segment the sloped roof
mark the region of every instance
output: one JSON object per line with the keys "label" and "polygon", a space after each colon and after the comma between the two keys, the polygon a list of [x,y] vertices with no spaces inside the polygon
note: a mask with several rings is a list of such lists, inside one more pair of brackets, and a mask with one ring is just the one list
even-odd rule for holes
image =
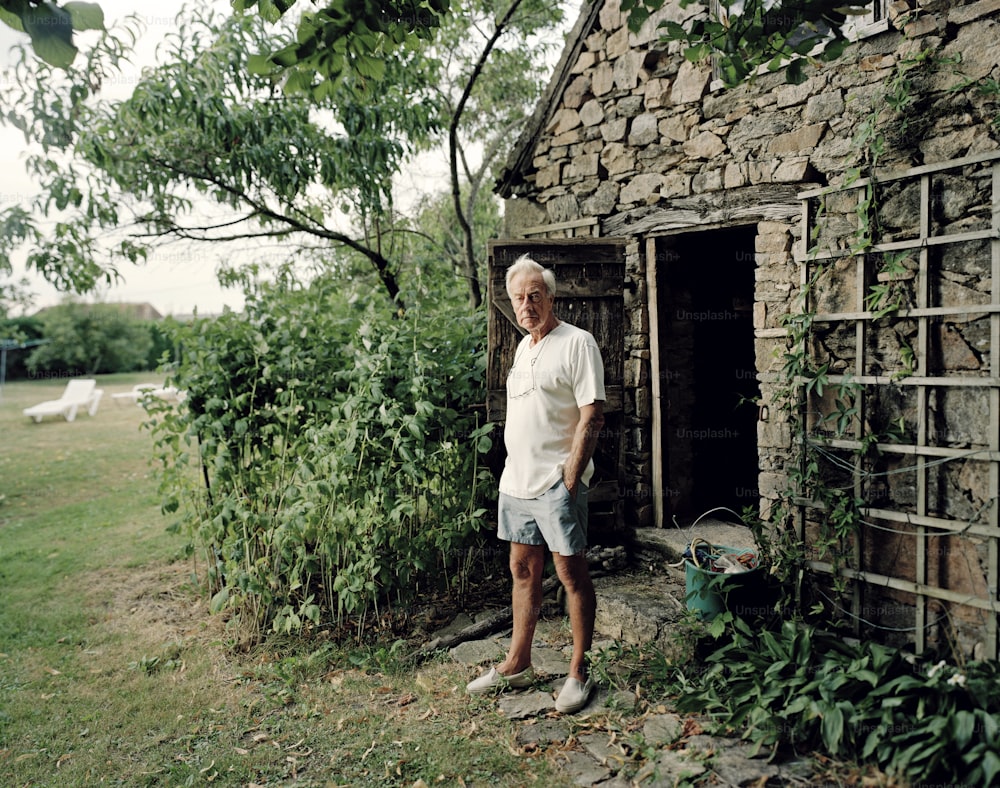
{"label": "sloped roof", "polygon": [[516,185],[521,181],[522,175],[531,160],[535,142],[553,116],[560,98],[572,77],[572,71],[578,60],[586,38],[595,25],[604,0],[585,0],[579,18],[567,37],[567,43],[550,81],[542,95],[532,115],[513,148],[493,190],[503,198],[510,197]]}

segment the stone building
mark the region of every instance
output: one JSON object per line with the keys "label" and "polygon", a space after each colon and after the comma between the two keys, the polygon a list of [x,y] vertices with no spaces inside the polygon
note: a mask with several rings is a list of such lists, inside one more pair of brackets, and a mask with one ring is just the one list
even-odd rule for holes
{"label": "stone building", "polygon": [[505,366],[516,333],[501,307],[503,270],[520,252],[531,251],[570,284],[561,300],[564,318],[592,326],[610,361],[608,435],[600,451],[607,527],[627,538],[628,530],[684,523],[715,507],[759,510],[766,518],[791,501],[792,542],[819,583],[816,592],[831,611],[918,647],[948,639],[981,656],[997,654],[1000,410],[1000,0],[877,2],[839,61],[805,66],[805,82],[790,85],[783,71],[765,72],[730,90],[714,81],[712,62],[690,63],[656,33],[657,24],[701,11],[670,2],[635,34],[616,0],[587,0],[542,101],[509,160],[496,189],[506,202],[506,237],[491,243],[490,397],[499,402]]}

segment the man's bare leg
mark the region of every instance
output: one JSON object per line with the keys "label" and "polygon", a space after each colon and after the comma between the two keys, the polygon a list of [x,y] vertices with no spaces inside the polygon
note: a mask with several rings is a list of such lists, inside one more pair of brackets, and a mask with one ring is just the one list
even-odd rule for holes
{"label": "man's bare leg", "polygon": [[554,554],[555,567],[559,578],[565,589],[573,639],[573,651],[568,675],[582,682],[586,682],[587,676],[586,655],[592,645],[596,608],[596,596],[585,553],[568,556]]}
{"label": "man's bare leg", "polygon": [[510,569],[513,581],[512,598],[513,628],[510,647],[506,658],[497,668],[498,673],[507,676],[521,672],[531,665],[531,649],[536,626],[540,613],[542,597],[542,581],[546,548],[542,545],[527,545],[512,542],[510,546]]}

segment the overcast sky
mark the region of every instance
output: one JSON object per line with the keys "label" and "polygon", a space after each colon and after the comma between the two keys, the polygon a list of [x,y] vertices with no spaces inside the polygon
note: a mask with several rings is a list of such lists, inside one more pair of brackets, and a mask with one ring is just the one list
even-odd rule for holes
{"label": "overcast sky", "polygon": [[[208,248],[176,243],[154,252],[147,263],[140,266],[123,265],[120,271],[124,279],[123,283],[85,299],[113,302],[149,302],[163,315],[186,315],[196,310],[202,315],[220,313],[225,306],[239,310],[242,306],[242,294],[237,290],[225,290],[219,286],[215,275],[222,252]],[[143,67],[154,63],[157,44],[175,28],[175,16],[185,4],[180,0],[160,0],[154,4],[146,0],[97,0],[105,12],[106,26],[111,27],[133,13],[140,18],[145,29],[137,47],[137,54],[133,64],[122,73],[119,86],[110,86],[105,95],[117,98],[127,96]],[[0,208],[29,200],[37,190],[25,172],[24,161],[27,152],[22,133],[0,124]],[[401,207],[408,202],[407,197],[432,187],[434,181],[441,178],[441,171],[426,159],[413,167],[396,200]],[[65,297],[37,276],[29,276],[36,297],[33,309],[57,303]],[[0,24],[0,70],[6,69],[13,61],[10,48],[22,40],[18,33]],[[232,10],[228,0],[206,0],[205,6],[215,6],[228,13]],[[18,275],[23,273],[22,255],[14,260]],[[247,251],[247,259],[252,259],[252,252]]]}
{"label": "overcast sky", "polygon": [[[224,253],[204,244],[196,246],[177,243],[158,250],[141,266],[123,265],[120,271],[124,281],[86,299],[113,302],[150,302],[162,315],[186,315],[196,311],[203,315],[219,313],[225,308],[242,309],[242,292],[220,288],[215,274]],[[104,95],[113,98],[126,98],[139,77],[142,68],[154,64],[157,44],[176,28],[175,17],[185,4],[182,0],[96,0],[104,11],[106,27],[113,27],[132,14],[141,20],[144,31],[136,47],[134,63],[125,66],[118,85],[108,86]],[[26,150],[23,136],[16,130],[0,124],[0,209],[16,203],[29,201],[37,190],[23,169]],[[432,153],[423,156],[409,166],[405,175],[396,182],[395,204],[402,210],[421,201],[426,193],[447,188],[446,169],[443,157]],[[65,297],[37,276],[31,276],[32,290],[36,297],[33,309],[58,303]],[[12,63],[11,47],[23,40],[23,36],[0,23],[0,72]],[[231,0],[202,0],[201,6],[231,13]],[[576,19],[579,0],[562,0],[568,8],[566,23],[570,26]],[[15,274],[23,274],[22,260],[15,258]],[[551,55],[554,64],[562,49],[558,44]],[[245,250],[239,259],[253,259],[253,253]],[[274,258],[273,247],[262,254]]]}
{"label": "overcast sky", "polygon": [[[175,246],[153,255],[145,266],[123,268],[124,283],[103,291],[95,299],[113,302],[149,302],[163,314],[188,315],[196,309],[201,314],[220,313],[225,305],[238,310],[243,305],[240,292],[220,289],[215,276],[216,260],[206,258],[204,251],[196,257],[188,250]],[[174,26],[174,17],[184,4],[179,0],[163,0],[153,3],[136,0],[98,0],[105,13],[106,25],[110,27],[129,14],[137,14],[146,28],[137,48],[135,63],[122,74],[122,85],[114,95],[121,94],[137,78],[142,67],[153,63],[156,45]],[[0,125],[0,170],[3,174],[0,190],[0,207],[9,207],[11,202],[27,202],[37,189],[24,171],[24,159],[27,151],[23,136],[18,131]],[[60,302],[63,296],[39,277],[31,276],[32,290],[36,296],[35,308]],[[0,24],[0,63],[5,69],[12,62],[11,47],[22,40],[19,34]],[[212,0],[223,9],[231,7],[225,0]]]}

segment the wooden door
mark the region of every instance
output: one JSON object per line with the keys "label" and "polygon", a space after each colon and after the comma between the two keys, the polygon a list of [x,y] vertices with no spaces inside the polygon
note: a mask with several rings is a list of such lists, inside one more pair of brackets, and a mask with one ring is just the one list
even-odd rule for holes
{"label": "wooden door", "polygon": [[[557,283],[555,313],[560,319],[589,331],[595,337],[602,354],[605,371],[605,427],[595,453],[595,472],[589,496],[592,544],[595,536],[620,535],[624,532],[622,493],[624,489],[623,394],[625,318],[623,296],[625,270],[624,239],[582,239],[494,240],[489,243],[487,296],[489,301],[487,380],[487,412],[489,420],[502,425],[505,417],[505,382],[518,343],[525,332],[517,323],[505,286],[506,269],[521,255],[528,254],[540,264],[554,271]],[[502,442],[498,440],[493,469],[498,475],[505,457]]]}

